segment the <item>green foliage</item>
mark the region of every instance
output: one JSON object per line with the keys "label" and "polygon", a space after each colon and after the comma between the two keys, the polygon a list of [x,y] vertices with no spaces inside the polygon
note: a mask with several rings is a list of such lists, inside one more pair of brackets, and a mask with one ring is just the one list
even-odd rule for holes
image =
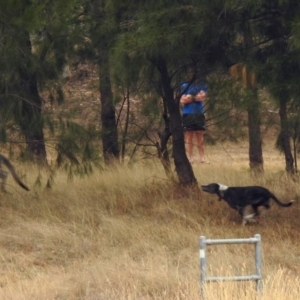
{"label": "green foliage", "polygon": [[[242,62],[257,75],[258,88],[266,88],[276,103],[285,94],[289,113],[288,127],[293,138],[298,137],[299,96],[300,92],[299,77],[300,31],[299,33],[300,13],[298,1],[287,0],[277,1],[257,0],[235,1],[206,0],[162,1],[74,0],[70,1],[60,0],[31,1],[9,0],[0,3],[0,142],[8,140],[8,130],[20,131],[21,118],[24,114],[24,103],[32,103],[32,99],[25,98],[21,87],[24,70],[37,79],[39,92],[48,91],[51,104],[64,102],[62,71],[66,63],[75,60],[88,60],[100,65],[104,52],[110,69],[105,71],[113,81],[113,106],[127,97],[136,101],[129,112],[130,132],[128,139],[140,144],[141,136],[145,137],[149,128],[159,127],[163,110],[161,101],[165,94],[162,78],[162,65],[175,101],[178,106],[179,85],[193,75],[193,80],[209,82],[209,100],[206,107],[209,125],[215,124],[217,138],[236,140],[245,135],[243,128],[244,113],[251,103],[253,96],[249,90],[229,79],[224,70],[238,62]],[[28,120],[28,128],[40,127],[57,138],[58,166],[63,167],[71,174],[74,169],[79,174],[92,171],[88,162],[99,160],[96,149],[98,133],[94,128],[83,128],[73,120],[77,112],[61,112],[58,122],[51,113],[43,111],[39,104],[36,110],[41,112],[41,118]],[[250,33],[245,43],[245,32]],[[138,123],[137,114],[142,117]]]}
{"label": "green foliage", "polygon": [[215,74],[209,78],[209,95],[208,99],[205,103],[205,109],[208,128],[213,127],[217,128],[217,133],[215,130],[213,139],[230,140],[236,142],[245,137],[246,132],[245,111],[248,104],[250,91],[246,89],[238,82],[234,81],[230,78],[221,74]]}
{"label": "green foliage", "polygon": [[41,114],[42,104],[36,84],[41,91],[51,79],[53,85],[56,80],[56,89],[52,99],[59,102],[63,101],[63,95],[61,87],[57,81],[63,69],[66,60],[66,56],[70,47],[70,37],[69,32],[72,25],[69,21],[72,10],[73,1],[17,1],[7,1],[0,3],[0,66],[1,70],[0,83],[1,127],[4,131],[9,128],[4,125],[15,123],[22,128],[23,134],[26,138],[26,142],[30,142],[28,136],[40,135],[43,130],[43,117]]}
{"label": "green foliage", "polygon": [[94,128],[90,127],[88,130],[80,125],[74,122],[68,121],[64,121],[60,120],[58,128],[59,130],[59,140],[56,146],[57,155],[56,162],[58,167],[63,169],[67,171],[70,178],[75,174],[80,175],[84,175],[92,173],[92,165],[94,164],[98,165],[98,151],[93,143],[97,137],[97,135]]}

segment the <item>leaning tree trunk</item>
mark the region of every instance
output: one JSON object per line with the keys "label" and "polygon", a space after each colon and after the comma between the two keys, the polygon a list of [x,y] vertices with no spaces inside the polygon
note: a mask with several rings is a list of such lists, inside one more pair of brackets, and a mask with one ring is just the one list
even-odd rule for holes
{"label": "leaning tree trunk", "polygon": [[291,149],[290,140],[290,134],[288,126],[287,105],[287,101],[286,97],[283,93],[280,97],[279,102],[279,113],[281,126],[280,139],[280,145],[283,151],[285,156],[286,170],[289,174],[294,174],[295,172],[294,165],[294,161]]}
{"label": "leaning tree trunk", "polygon": [[37,78],[35,71],[32,71],[31,60],[31,41],[28,33],[24,32],[22,36],[24,38],[19,40],[20,46],[20,56],[23,63],[19,70],[20,85],[20,89],[22,97],[21,111],[20,126],[25,137],[27,148],[27,152],[28,156],[41,162],[45,162],[46,158],[46,152],[43,129],[42,108],[42,102],[38,90]]}
{"label": "leaning tree trunk", "polygon": [[171,81],[168,72],[165,60],[162,58],[155,58],[150,61],[158,68],[161,78],[161,82],[163,97],[165,101],[169,114],[170,120],[170,129],[172,137],[173,149],[173,156],[175,167],[176,172],[180,183],[184,185],[193,185],[197,183],[195,176],[190,163],[186,155],[185,149],[183,128],[182,125],[182,120],[179,105],[179,101],[175,101],[173,95],[173,90],[171,86]]}
{"label": "leaning tree trunk", "polygon": [[99,64],[99,87],[100,91],[101,111],[102,135],[103,154],[105,163],[109,163],[113,160],[119,159],[119,155],[118,134],[116,120],[114,103],[113,102],[113,93],[112,95],[109,67],[108,54],[106,50],[102,50],[100,55]]}

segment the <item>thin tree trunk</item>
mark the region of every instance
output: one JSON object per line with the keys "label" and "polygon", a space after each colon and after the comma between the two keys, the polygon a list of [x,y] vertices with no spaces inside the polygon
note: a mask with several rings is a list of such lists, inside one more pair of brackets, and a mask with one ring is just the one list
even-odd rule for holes
{"label": "thin tree trunk", "polygon": [[[252,95],[251,99],[248,104],[247,112],[248,116],[248,123],[249,145],[249,163],[251,171],[258,172],[263,172],[263,162],[262,145],[262,141],[260,127],[261,123],[260,106],[256,84],[255,74],[248,70],[245,65],[242,70],[242,78],[244,85],[252,91]],[[246,48],[250,47],[253,43],[252,38],[252,33],[249,25],[244,24],[242,25],[243,31],[243,43]]]}
{"label": "thin tree trunk", "polygon": [[250,169],[255,172],[263,172],[263,162],[262,145],[262,141],[260,127],[261,121],[260,110],[260,106],[257,93],[257,90],[252,89],[253,93],[253,96],[247,110],[248,116],[248,122],[249,144],[249,161]]}
{"label": "thin tree trunk", "polygon": [[128,86],[127,89],[126,96],[124,102],[125,100],[127,104],[126,111],[126,115],[124,127],[124,131],[122,136],[122,140],[121,151],[122,162],[124,162],[126,146],[126,139],[128,132],[129,123],[130,109],[130,94]]}
{"label": "thin tree trunk", "polygon": [[160,145],[157,145],[159,157],[162,163],[167,176],[171,176],[171,167],[168,149],[167,146],[170,136],[171,138],[170,124],[170,120],[167,113],[167,110],[165,100],[164,102],[164,112],[163,116],[165,127],[163,131],[164,132],[159,133],[160,141]]}
{"label": "thin tree trunk", "polygon": [[119,159],[119,155],[118,134],[116,120],[114,103],[113,102],[113,96],[111,88],[110,73],[108,55],[107,51],[103,49],[100,54],[99,67],[99,87],[100,91],[101,111],[102,135],[103,155],[105,163],[109,163],[113,160]]}
{"label": "thin tree trunk", "polygon": [[28,33],[24,32],[22,36],[24,39],[20,41],[20,55],[24,63],[19,69],[20,83],[21,94],[23,98],[21,108],[21,116],[20,125],[26,141],[27,147],[27,154],[31,157],[40,161],[45,162],[46,160],[46,152],[43,129],[42,110],[42,102],[38,90],[36,73],[31,71],[32,67],[30,66],[31,62],[31,41]]}
{"label": "thin tree trunk", "polygon": [[297,152],[298,139],[299,133],[299,113],[296,122],[295,120],[294,129],[294,134],[292,138],[293,142],[293,146],[294,162],[295,173],[298,173],[298,169]]}
{"label": "thin tree trunk", "polygon": [[283,150],[285,156],[286,170],[289,174],[294,174],[295,172],[294,165],[294,161],[291,149],[290,140],[290,135],[288,126],[287,105],[287,100],[285,95],[281,95],[279,101],[279,113],[281,126],[280,139],[280,143]]}

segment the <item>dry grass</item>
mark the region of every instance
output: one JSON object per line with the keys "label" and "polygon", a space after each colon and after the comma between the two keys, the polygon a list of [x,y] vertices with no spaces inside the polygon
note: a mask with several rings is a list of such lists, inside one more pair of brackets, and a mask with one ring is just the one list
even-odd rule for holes
{"label": "dry grass", "polygon": [[[241,227],[239,216],[224,203],[217,201],[215,197],[195,191],[188,191],[174,185],[166,179],[161,166],[153,161],[149,164],[139,163],[133,167],[119,167],[95,173],[92,177],[68,182],[63,175],[58,175],[53,191],[44,191],[33,188],[29,193],[21,191],[10,179],[10,194],[1,194],[0,245],[0,299],[160,299],[200,299],[198,242],[201,235],[211,238],[248,238],[259,232],[262,237],[263,263],[263,294],[259,297],[252,282],[210,283],[206,291],[207,299],[250,299],[298,299],[300,291],[299,266],[299,208],[298,200],[292,208],[281,208],[274,204],[262,223]],[[259,184],[268,187],[282,200],[297,199],[300,194],[299,184],[290,180],[282,171],[282,157],[278,156],[275,161],[265,156],[266,173],[264,177],[251,177],[247,168],[246,149],[227,145],[226,150],[221,147],[208,147],[210,165],[195,165],[194,170],[200,184],[217,181],[229,185]],[[254,264],[253,245],[221,245],[208,248],[209,276],[253,274]],[[27,176],[26,183],[34,183],[35,173],[33,169]]]}

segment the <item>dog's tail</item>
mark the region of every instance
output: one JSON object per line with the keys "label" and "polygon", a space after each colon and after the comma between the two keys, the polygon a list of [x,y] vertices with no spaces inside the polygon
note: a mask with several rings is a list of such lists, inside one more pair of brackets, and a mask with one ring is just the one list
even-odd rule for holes
{"label": "dog's tail", "polygon": [[2,157],[0,157],[3,163],[8,169],[12,175],[15,181],[24,189],[28,191],[29,191],[29,189],[21,180],[17,174],[14,167],[7,158],[2,155],[0,155]]}
{"label": "dog's tail", "polygon": [[270,196],[279,206],[284,207],[288,207],[292,205],[295,201],[296,200],[291,200],[290,202],[286,203],[284,203],[279,200],[274,196],[276,195],[271,194],[271,196]]}

